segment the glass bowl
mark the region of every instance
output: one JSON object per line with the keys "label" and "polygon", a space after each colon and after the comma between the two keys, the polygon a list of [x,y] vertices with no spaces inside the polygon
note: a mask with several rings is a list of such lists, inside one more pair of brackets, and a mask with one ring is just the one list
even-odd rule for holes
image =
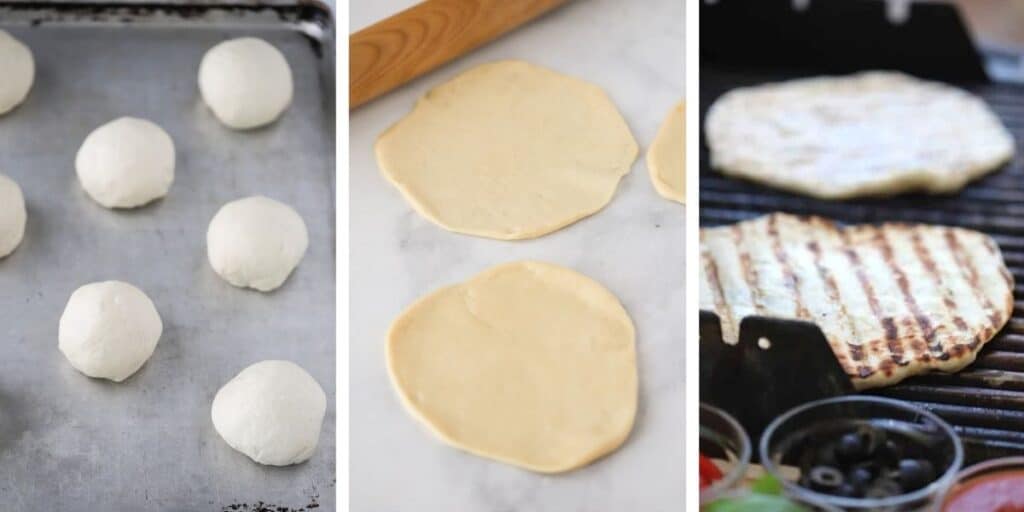
{"label": "glass bowl", "polygon": [[[854,395],[816,401],[794,408],[777,418],[766,428],[759,445],[760,459],[766,470],[782,482],[785,493],[806,502],[835,507],[848,511],[932,511],[954,480],[963,463],[963,448],[958,436],[946,422],[929,412],[900,401],[879,397]],[[884,498],[861,498],[843,497],[817,492],[802,486],[793,480],[793,464],[809,447],[813,449],[821,445],[816,439],[836,436],[838,432],[847,432],[863,425],[869,425],[917,445],[918,451],[932,463],[938,476],[933,482],[912,492]]]}
{"label": "glass bowl", "polygon": [[722,497],[735,488],[747,472],[752,452],[750,439],[741,425],[729,414],[715,407],[700,403],[700,423],[699,434],[701,454],[713,460],[723,474],[723,478],[715,482],[710,486],[700,491],[700,504],[704,505]]}

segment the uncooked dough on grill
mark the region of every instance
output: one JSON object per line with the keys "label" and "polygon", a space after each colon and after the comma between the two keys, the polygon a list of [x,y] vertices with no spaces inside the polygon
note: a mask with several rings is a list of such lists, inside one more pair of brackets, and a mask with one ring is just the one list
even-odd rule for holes
{"label": "uncooked dough on grill", "polygon": [[162,321],[153,303],[145,293],[128,283],[116,281],[90,283],[77,289],[70,297],[59,323],[59,348],[74,368],[88,376],[120,382],[135,373],[152,355],[162,333]]}
{"label": "uncooked dough on grill", "polygon": [[14,251],[20,244],[24,236],[27,214],[23,194],[17,183],[7,176],[0,174],[0,258],[5,257]]}
{"label": "uncooked dough on grill", "polygon": [[211,416],[215,429],[228,445],[261,464],[281,466],[302,463],[311,457],[317,445],[326,408],[326,396],[322,388],[312,376],[294,362],[281,360],[265,360],[249,366],[228,382],[217,393],[211,406]]}
{"label": "uncooked dough on grill", "polygon": [[684,102],[680,101],[667,115],[647,153],[647,164],[651,180],[654,187],[661,196],[681,203],[685,203],[685,117]]}
{"label": "uncooked dough on grill", "polygon": [[23,102],[26,98],[34,82],[35,68],[33,56],[29,48],[4,30],[0,30],[0,70],[2,70],[0,81],[0,115],[7,113]]}
{"label": "uncooked dough on grill", "polygon": [[199,88],[204,101],[222,123],[232,128],[241,130],[259,127],[274,122],[291,103],[293,95],[293,81],[291,69],[284,55],[274,46],[262,39],[250,37],[244,37],[225,41],[208,50],[201,61],[198,77]]}
{"label": "uncooked dough on grill", "polygon": [[382,134],[376,144],[376,155],[383,174],[421,215],[449,231],[498,239],[529,239],[548,234],[601,210],[612,198],[620,180],[629,170],[639,150],[629,128],[607,95],[595,85],[521,61],[501,61],[478,66],[429,91],[417,104],[412,112]]}
{"label": "uncooked dough on grill", "polygon": [[279,288],[303,258],[309,242],[307,227],[299,214],[287,204],[262,196],[252,196],[227,203],[216,214],[211,221],[207,233],[208,259],[214,270],[224,279],[234,286],[251,288],[265,292]]}
{"label": "uncooked dough on grill", "polygon": [[144,205],[166,195],[174,179],[175,163],[175,149],[171,137],[159,126],[148,120],[129,117],[122,117],[98,127],[87,136],[77,154],[75,162],[77,175],[83,188],[92,199],[106,208],[132,208]]}
{"label": "uncooked dough on grill", "polygon": [[711,165],[723,173],[783,189],[827,199],[896,194],[908,191],[946,193],[957,191],[970,181],[994,170],[1013,156],[1014,139],[985,103],[968,92],[941,83],[924,81],[897,72],[865,72],[848,76],[811,78],[733,90],[716,101],[707,112],[705,126]]}
{"label": "uncooked dough on grill", "polygon": [[495,266],[460,284],[445,287],[415,302],[393,322],[388,336],[387,359],[393,384],[410,412],[446,443],[474,454],[540,472],[553,473],[576,469],[620,447],[632,429],[637,405],[637,375],[633,323],[616,297],[595,281],[572,270],[546,263],[522,261]]}

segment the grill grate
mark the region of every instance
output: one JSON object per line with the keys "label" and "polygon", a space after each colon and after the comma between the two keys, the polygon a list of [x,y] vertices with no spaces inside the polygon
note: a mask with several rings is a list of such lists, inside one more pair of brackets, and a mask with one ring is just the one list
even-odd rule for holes
{"label": "grill grate", "polygon": [[[1024,148],[1024,87],[1002,84],[960,85],[984,98],[1014,135],[1019,151],[1014,160],[1001,170],[969,185],[958,194],[949,196],[908,195],[887,199],[873,199],[833,202],[804,197],[725,177],[710,170],[702,132],[700,179],[700,222],[702,227],[728,224],[776,211],[828,217],[846,223],[876,223],[884,221],[904,221],[959,226],[987,233],[998,243],[1016,283],[1014,313],[1006,327],[980,352],[975,363],[956,375],[932,374],[908,379],[897,385],[875,390],[871,393],[910,401],[947,419],[963,438],[969,461],[1008,455],[1024,455],[1024,157],[1020,153]],[[700,82],[701,120],[716,97],[736,87],[799,77],[806,74],[770,72],[737,72],[702,66]]]}

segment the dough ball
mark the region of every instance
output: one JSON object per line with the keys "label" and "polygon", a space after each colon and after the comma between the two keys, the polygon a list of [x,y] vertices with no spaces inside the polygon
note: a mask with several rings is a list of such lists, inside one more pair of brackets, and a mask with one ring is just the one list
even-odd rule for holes
{"label": "dough ball", "polygon": [[594,280],[566,268],[541,262],[521,261],[493,267],[463,283],[441,289],[415,302],[392,325],[388,335],[387,358],[391,377],[405,405],[442,440],[465,451],[536,471],[554,473],[578,468],[618,448],[629,435],[635,419],[638,390],[634,328],[630,317],[614,295]]}
{"label": "dough ball", "polygon": [[87,136],[76,156],[76,171],[83,188],[93,200],[108,208],[132,208],[144,205],[166,195],[174,179],[175,151],[172,139],[161,127],[147,120],[128,117],[122,117],[99,127]]}
{"label": "dough ball", "polygon": [[35,68],[33,56],[29,48],[5,31],[0,30],[0,80],[0,115],[7,113],[23,102],[26,98],[34,82]]}
{"label": "dough ball", "polygon": [[377,161],[385,177],[398,188],[419,214],[444,228],[454,232],[499,239],[530,239],[550,233],[599,211],[610,202],[622,177],[628,173],[639,149],[626,123],[606,94],[595,85],[522,61],[502,61],[478,66],[429,91],[409,114],[381,135],[376,144]]}
{"label": "dough ball", "polygon": [[294,209],[280,202],[261,196],[253,196],[231,202],[223,206],[212,219],[207,232],[208,258],[213,269],[224,279],[235,286],[251,288],[262,291],[270,291],[279,287],[300,262],[308,246],[308,232],[304,221]]}
{"label": "dough ball", "polygon": [[59,347],[74,368],[91,377],[103,378],[119,382],[134,374],[151,356],[162,333],[162,321],[153,303],[145,293],[130,284],[117,281],[108,281],[88,284],[77,289],[71,296],[60,320],[59,329]]}
{"label": "dough ball", "polygon": [[262,39],[247,37],[225,41],[208,50],[201,61],[198,78],[199,88],[204,101],[222,123],[234,129],[249,129],[272,123],[289,106],[293,95],[293,84],[291,70],[283,54],[276,48]]}
{"label": "dough ball", "polygon": [[292,362],[280,360],[266,360],[247,367],[220,389],[213,400],[211,415],[215,429],[228,445],[261,464],[282,466],[304,462],[310,458],[317,445],[326,408],[326,396],[320,385],[301,367]]}
{"label": "dough ball", "polygon": [[0,259],[13,252],[23,239],[27,217],[26,207],[21,189],[13,180],[0,173]]}
{"label": "dough ball", "polygon": [[681,203],[685,203],[685,115],[684,102],[679,102],[668,114],[660,127],[658,132],[647,153],[647,162],[650,178],[655,189],[663,197]]}

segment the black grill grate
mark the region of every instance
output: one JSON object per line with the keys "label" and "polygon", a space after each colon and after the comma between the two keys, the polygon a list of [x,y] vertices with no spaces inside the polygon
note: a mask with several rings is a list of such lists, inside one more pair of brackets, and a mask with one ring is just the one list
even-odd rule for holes
{"label": "black grill grate", "polygon": [[[1024,157],[1020,153],[1024,148],[1024,87],[1000,84],[960,85],[983,97],[1015,136],[1019,152],[1014,160],[1001,170],[969,185],[958,194],[947,196],[910,195],[887,199],[856,200],[837,202],[812,199],[725,177],[710,170],[702,133],[700,180],[700,222],[703,227],[732,223],[776,211],[828,217],[846,223],[875,223],[885,221],[905,221],[959,226],[987,233],[997,241],[1016,283],[1014,313],[1006,327],[982,350],[974,364],[956,375],[934,374],[912,378],[894,386],[877,390],[872,393],[911,401],[947,419],[962,436],[970,461],[1005,455],[1024,455]],[[702,119],[707,109],[718,96],[736,87],[799,77],[794,73],[736,72],[702,66],[700,79]]]}

